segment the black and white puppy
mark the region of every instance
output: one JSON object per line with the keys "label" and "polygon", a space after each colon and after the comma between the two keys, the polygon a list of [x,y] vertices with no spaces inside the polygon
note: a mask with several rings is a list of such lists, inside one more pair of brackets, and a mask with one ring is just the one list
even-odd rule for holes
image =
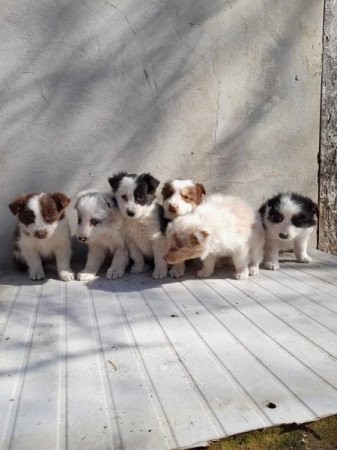
{"label": "black and white puppy", "polygon": [[164,258],[166,251],[166,240],[165,233],[168,220],[164,218],[164,214],[162,206],[157,203],[156,196],[156,190],[160,182],[149,173],[145,173],[138,175],[121,172],[112,176],[108,180],[116,199],[119,209],[126,220],[125,219],[124,230],[126,236],[126,240],[130,255],[134,263],[131,268],[131,273],[139,273],[145,271],[147,268],[144,261],[144,257],[153,257],[155,266],[153,274],[153,278],[163,278],[167,276],[167,264]]}
{"label": "black and white puppy", "polygon": [[19,197],[9,204],[10,211],[17,217],[17,225],[14,237],[15,245],[13,253],[14,259],[18,266],[24,267],[28,268],[29,275],[32,280],[40,280],[45,278],[45,274],[42,261],[55,257],[59,276],[61,280],[66,281],[74,280],[74,274],[70,267],[71,250],[70,239],[70,230],[65,217],[64,211],[70,201],[68,197],[62,193],[31,193]]}
{"label": "black and white puppy", "polygon": [[309,238],[317,223],[318,213],[318,206],[310,198],[291,192],[286,193],[280,193],[267,201],[259,209],[266,235],[265,239],[264,266],[266,269],[275,270],[279,269],[279,250],[283,249],[286,250],[293,249],[298,262],[309,263],[311,259],[307,252],[307,246]]}
{"label": "black and white puppy", "polygon": [[89,248],[87,260],[85,268],[76,275],[79,280],[90,280],[95,277],[107,254],[113,255],[111,264],[106,274],[107,279],[115,279],[120,278],[124,275],[125,269],[129,261],[129,256],[125,240],[123,229],[124,220],[115,202],[113,194],[94,191],[85,191],[78,194],[75,205],[75,208],[78,214],[78,220],[77,237],[79,241],[87,244]]}

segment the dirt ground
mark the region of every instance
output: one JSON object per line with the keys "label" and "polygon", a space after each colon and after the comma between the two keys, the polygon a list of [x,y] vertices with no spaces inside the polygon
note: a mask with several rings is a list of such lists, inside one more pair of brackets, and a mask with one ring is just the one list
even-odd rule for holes
{"label": "dirt ground", "polygon": [[333,450],[337,450],[337,416],[332,416],[318,421],[300,425],[294,424],[286,425],[242,434],[234,436],[210,445],[209,450]]}

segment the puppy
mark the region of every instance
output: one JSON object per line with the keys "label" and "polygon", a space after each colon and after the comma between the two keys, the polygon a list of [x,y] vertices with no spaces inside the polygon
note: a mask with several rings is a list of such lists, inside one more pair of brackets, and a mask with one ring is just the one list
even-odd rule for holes
{"label": "puppy", "polygon": [[[190,213],[202,202],[202,198],[206,193],[203,185],[199,183],[194,184],[191,180],[187,180],[175,179],[176,180],[167,181],[164,185],[161,192],[163,208],[165,217],[170,220],[173,220],[177,217]],[[172,277],[177,278],[183,276],[185,272],[185,263],[184,262],[172,266],[169,273]]]}
{"label": "puppy", "polygon": [[57,266],[58,274],[61,280],[65,281],[74,280],[74,275],[70,267],[71,250],[70,239],[70,232],[68,224],[65,218],[64,210],[71,200],[62,193],[31,193],[17,198],[8,205],[12,213],[17,216],[17,225],[14,237],[15,244],[13,254],[15,262],[19,265],[28,267],[29,277],[33,280],[40,280],[45,278],[45,273],[42,265],[42,261],[55,256]]}
{"label": "puppy", "polygon": [[80,280],[89,280],[94,279],[108,252],[113,255],[111,265],[106,274],[107,279],[115,279],[120,278],[124,275],[125,269],[129,261],[129,256],[123,231],[123,218],[118,209],[112,194],[93,191],[88,191],[79,194],[75,204],[75,208],[78,214],[78,222],[77,237],[80,242],[87,243],[89,248],[86,266],[76,277]]}
{"label": "puppy", "polygon": [[311,259],[307,252],[307,246],[309,238],[317,223],[318,213],[318,206],[310,198],[291,192],[286,193],[280,193],[267,201],[261,206],[259,210],[264,228],[266,233],[266,238],[264,256],[264,268],[271,270],[277,270],[279,267],[279,249],[293,249],[298,262],[309,263]]}
{"label": "puppy", "polygon": [[191,214],[177,218],[167,226],[168,250],[166,257],[167,263],[176,264],[189,259],[200,257],[203,263],[203,268],[196,273],[200,277],[207,277],[212,275],[217,259],[229,255],[232,259],[235,267],[237,279],[247,279],[249,274],[254,276],[258,273],[263,254],[264,234],[259,216],[241,199],[220,194],[209,195]]}
{"label": "puppy", "polygon": [[165,232],[168,221],[164,216],[163,207],[157,203],[156,197],[156,190],[159,184],[158,180],[148,173],[144,173],[140,175],[128,174],[124,171],[110,177],[108,181],[115,195],[118,206],[121,213],[125,219],[124,228],[128,248],[132,259],[134,263],[131,269],[131,273],[139,273],[145,271],[147,268],[144,261],[144,256],[154,258],[154,267],[153,278],[159,279],[167,276],[167,264],[164,258],[166,250],[166,241]]}

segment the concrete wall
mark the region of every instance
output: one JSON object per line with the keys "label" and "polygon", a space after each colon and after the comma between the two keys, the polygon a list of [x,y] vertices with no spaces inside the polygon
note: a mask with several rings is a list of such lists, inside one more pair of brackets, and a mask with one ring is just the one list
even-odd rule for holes
{"label": "concrete wall", "polygon": [[14,219],[6,206],[12,198],[24,192],[61,190],[70,195],[86,187],[108,189],[107,176],[120,169],[137,172],[150,171],[163,181],[173,177],[190,177],[205,184],[209,191],[217,190],[241,195],[257,206],[269,196],[281,190],[293,189],[317,197],[317,158],[319,135],[321,48],[323,1],[319,0],[170,0],[3,0],[0,11],[0,162],[2,173],[0,180],[0,266],[8,265]]}

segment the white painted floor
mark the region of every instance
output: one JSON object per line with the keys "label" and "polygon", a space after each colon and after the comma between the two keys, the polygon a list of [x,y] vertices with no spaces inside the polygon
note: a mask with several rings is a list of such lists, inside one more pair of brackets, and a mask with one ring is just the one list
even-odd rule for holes
{"label": "white painted floor", "polygon": [[181,282],[167,279],[162,282],[153,280],[149,274],[127,276],[121,280],[111,282],[102,277],[90,283],[74,281],[67,284],[52,278],[42,284],[35,284],[22,275],[7,273],[2,276],[0,294],[0,449],[144,449],[155,450],[191,447],[237,433],[283,423],[306,422],[337,413],[337,258],[317,252],[311,265],[293,263],[291,254],[278,272],[262,270],[260,275],[245,282],[232,279],[230,273],[219,269],[211,279],[200,280],[195,277],[193,267]]}

